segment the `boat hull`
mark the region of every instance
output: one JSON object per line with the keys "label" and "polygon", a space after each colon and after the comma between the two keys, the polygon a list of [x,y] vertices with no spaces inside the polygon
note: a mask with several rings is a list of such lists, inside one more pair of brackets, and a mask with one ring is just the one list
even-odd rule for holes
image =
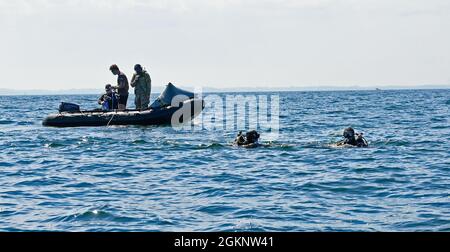
{"label": "boat hull", "polygon": [[[173,119],[178,123],[184,123],[197,117],[204,108],[204,101],[200,99],[191,99],[184,102],[178,107],[169,107],[158,109],[154,109],[142,111],[129,110],[125,111],[114,111],[110,112],[98,111],[86,111],[71,113],[62,113],[50,115],[43,120],[43,125],[49,127],[95,127],[115,125],[158,125],[171,124]],[[183,111],[186,115],[179,116]],[[174,115],[179,118],[174,119]]]}

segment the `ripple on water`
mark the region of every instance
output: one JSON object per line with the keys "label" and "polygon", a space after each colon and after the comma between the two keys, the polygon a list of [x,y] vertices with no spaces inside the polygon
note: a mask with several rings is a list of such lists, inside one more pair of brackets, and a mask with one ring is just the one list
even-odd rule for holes
{"label": "ripple on water", "polygon": [[213,205],[203,206],[198,208],[197,211],[205,213],[211,215],[221,215],[229,213],[231,213],[234,211],[238,210],[238,208],[230,206],[228,206],[224,204],[215,204]]}
{"label": "ripple on water", "polygon": [[101,210],[93,209],[95,210],[90,210],[80,213],[73,214],[65,216],[56,217],[46,220],[46,222],[54,222],[58,223],[63,222],[73,223],[74,222],[88,222],[93,221],[116,222],[121,222],[123,223],[139,221],[138,219],[130,217],[115,215],[110,212],[106,210]]}
{"label": "ripple on water", "polygon": [[13,163],[5,162],[0,162],[0,167],[12,167],[15,165]]}
{"label": "ripple on water", "polygon": [[49,178],[35,178],[37,179],[25,180],[17,183],[13,186],[20,187],[29,187],[27,186],[36,187],[49,186],[63,184],[71,180],[67,178],[57,177],[51,177]]}
{"label": "ripple on water", "polygon": [[66,184],[62,187],[73,188],[91,188],[96,186],[92,183],[84,182],[81,182],[77,183]]}
{"label": "ripple on water", "polygon": [[26,126],[35,125],[35,122],[31,121],[21,121],[16,123],[18,124],[16,125],[22,126]]}
{"label": "ripple on water", "polygon": [[10,120],[0,120],[0,125],[5,125],[14,124],[17,122]]}
{"label": "ripple on water", "polygon": [[225,145],[218,143],[212,143],[210,144],[200,144],[195,147],[195,149],[202,150],[212,149],[213,150],[219,150],[224,148],[228,146],[226,145]]}
{"label": "ripple on water", "polygon": [[144,140],[136,140],[132,141],[132,144],[140,145],[144,145],[148,144],[148,142]]}

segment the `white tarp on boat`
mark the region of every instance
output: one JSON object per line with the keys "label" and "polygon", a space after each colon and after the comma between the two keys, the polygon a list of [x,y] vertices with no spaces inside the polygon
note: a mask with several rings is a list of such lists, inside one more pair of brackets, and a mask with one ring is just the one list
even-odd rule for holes
{"label": "white tarp on boat", "polygon": [[179,95],[183,95],[187,97],[186,101],[187,100],[193,98],[195,96],[193,92],[186,91],[182,89],[176,87],[171,83],[169,83],[166,88],[150,107],[150,108],[155,109],[170,106],[173,98]]}

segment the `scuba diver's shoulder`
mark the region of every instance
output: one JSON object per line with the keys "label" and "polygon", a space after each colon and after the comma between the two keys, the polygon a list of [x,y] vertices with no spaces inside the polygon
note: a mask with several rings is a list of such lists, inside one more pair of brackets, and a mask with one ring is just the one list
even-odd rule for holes
{"label": "scuba diver's shoulder", "polygon": [[356,142],[356,146],[361,147],[368,147],[369,145],[367,141],[368,140],[364,140],[366,139],[362,137],[360,138],[358,138]]}

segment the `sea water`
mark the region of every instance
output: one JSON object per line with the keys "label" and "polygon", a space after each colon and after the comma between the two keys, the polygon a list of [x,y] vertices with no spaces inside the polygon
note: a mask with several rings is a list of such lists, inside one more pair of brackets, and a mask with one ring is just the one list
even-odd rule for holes
{"label": "sea water", "polygon": [[[78,103],[85,109],[96,108],[96,95],[40,96],[0,96],[0,231],[450,231],[450,90],[393,90],[382,91],[247,93],[243,95],[280,95],[280,129],[278,139],[269,142],[261,131],[263,146],[255,149],[238,148],[231,144],[238,131],[233,129],[215,130],[178,131],[169,126],[129,126],[66,128],[48,128],[41,125],[43,118],[56,110],[61,101]],[[349,126],[364,134],[370,144],[370,148],[336,148],[331,144],[340,140],[342,129]]]}

